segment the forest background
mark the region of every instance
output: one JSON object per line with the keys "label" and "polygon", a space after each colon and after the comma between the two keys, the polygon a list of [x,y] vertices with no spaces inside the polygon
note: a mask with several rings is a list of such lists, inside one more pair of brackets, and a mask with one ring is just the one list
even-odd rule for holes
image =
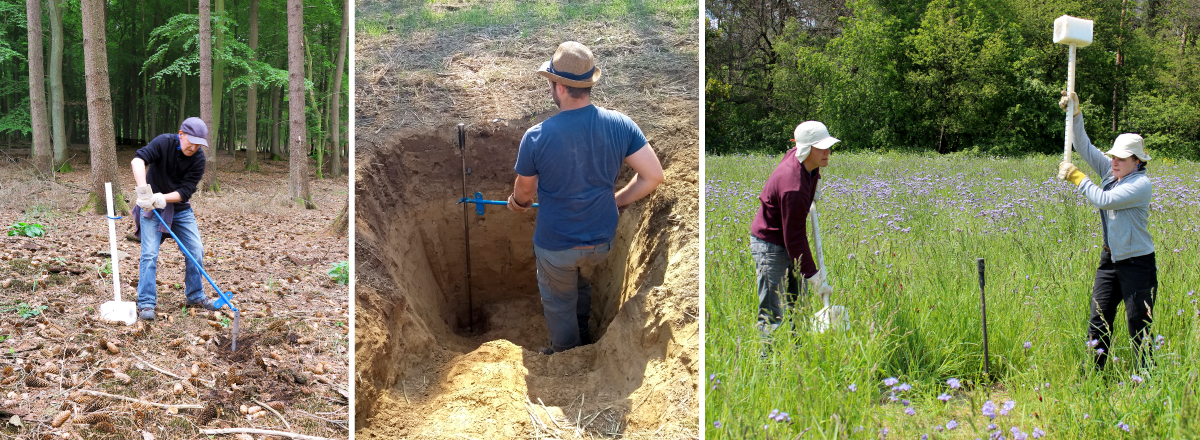
{"label": "forest background", "polygon": [[[53,165],[56,172],[71,172],[70,157],[88,161],[96,144],[89,137],[88,78],[106,77],[110,90],[111,114],[99,117],[111,118],[116,148],[140,148],[160,133],[175,133],[184,117],[202,116],[202,87],[200,34],[207,29],[201,29],[197,2],[145,2],[121,0],[94,2],[104,18],[96,27],[104,32],[108,70],[89,71],[85,63],[85,23],[87,2],[0,0],[0,145],[19,159],[26,147],[35,168],[42,170],[37,155],[38,122],[31,98],[30,63],[45,63],[45,120],[53,145]],[[302,27],[293,29],[304,41],[295,47],[301,54],[303,88],[289,89],[289,26],[286,0],[211,0],[211,110],[209,143],[218,154],[245,155],[238,163],[250,171],[261,170],[258,159],[289,160],[291,139],[302,138],[302,157],[315,158],[315,178],[343,175],[348,147],[344,115],[348,105],[348,81],[343,73],[347,56],[345,3],[337,0],[304,0]],[[301,125],[289,127],[291,101],[302,101]],[[28,31],[33,25],[41,36],[41,53],[30,53]],[[214,173],[206,173],[203,186],[207,191],[220,189]],[[29,3],[41,10],[37,23],[27,14]],[[61,126],[55,126],[56,111],[63,115]],[[307,133],[290,135],[302,128]]]}
{"label": "forest background", "polygon": [[1063,151],[1064,114],[1056,105],[1061,90],[1066,89],[1068,47],[1052,42],[1053,20],[1063,14],[1094,20],[1094,43],[1078,50],[1076,89],[1093,143],[1105,147],[1121,132],[1141,133],[1152,156],[1200,159],[1200,57],[1195,46],[1200,23],[1200,0],[912,0],[890,1],[856,0],[708,0],[705,5],[706,154],[755,151],[781,152],[791,147],[792,128],[804,119],[824,122],[846,150],[966,152],[1010,156]]}

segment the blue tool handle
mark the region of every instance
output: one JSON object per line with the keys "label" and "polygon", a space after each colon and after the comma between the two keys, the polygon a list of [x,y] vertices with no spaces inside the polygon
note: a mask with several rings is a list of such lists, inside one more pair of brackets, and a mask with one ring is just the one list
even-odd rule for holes
{"label": "blue tool handle", "polygon": [[215,283],[203,268],[191,254],[165,222],[156,209],[151,210],[160,222],[175,241],[180,249],[191,262],[198,268],[201,273],[218,293],[220,298],[213,306],[219,308],[227,304],[231,310],[235,312],[240,312],[232,303],[226,292],[222,291]]}
{"label": "blue tool handle", "polygon": [[[477,206],[477,212],[479,215],[483,215],[483,205],[502,205],[507,206],[507,201],[493,200],[484,200],[481,192],[476,192],[473,198],[463,198],[458,201],[458,203],[475,203]],[[534,202],[530,208],[538,208],[539,204]]]}

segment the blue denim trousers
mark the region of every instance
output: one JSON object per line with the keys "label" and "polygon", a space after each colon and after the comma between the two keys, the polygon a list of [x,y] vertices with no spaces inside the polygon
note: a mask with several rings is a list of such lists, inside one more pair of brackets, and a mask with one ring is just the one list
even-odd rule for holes
{"label": "blue denim trousers", "polygon": [[[171,238],[170,234],[157,231],[160,224],[158,217],[147,211],[150,217],[139,216],[141,240],[141,248],[137,303],[139,309],[156,307],[157,301],[156,276],[158,255],[161,244],[165,238]],[[177,244],[181,249],[186,248],[202,267],[203,263],[203,247],[192,208],[181,211],[175,211],[170,230],[181,240]],[[195,263],[182,256],[185,261],[185,276],[184,280],[187,302],[196,303],[206,299],[203,287],[203,281],[200,270]]]}
{"label": "blue denim trousers", "polygon": [[[758,312],[757,327],[764,337],[768,336],[781,325],[787,310],[794,307],[799,295],[799,284],[793,275],[794,263],[784,246],[768,242],[751,235],[750,240],[750,250],[756,265],[756,271],[758,302]],[[783,295],[786,287],[786,297]]]}
{"label": "blue denim trousers", "polygon": [[559,352],[582,345],[582,341],[590,339],[588,324],[590,316],[591,296],[591,284],[589,278],[596,265],[603,261],[612,246],[612,242],[588,248],[578,248],[552,252],[534,245],[539,290],[553,350]]}

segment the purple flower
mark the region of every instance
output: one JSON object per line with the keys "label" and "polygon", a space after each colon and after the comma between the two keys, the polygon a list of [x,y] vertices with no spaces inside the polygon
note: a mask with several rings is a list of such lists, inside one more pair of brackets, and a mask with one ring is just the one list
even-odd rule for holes
{"label": "purple flower", "polygon": [[716,379],[717,374],[716,373],[712,373],[710,376],[709,380],[711,381],[715,379]]}
{"label": "purple flower", "polygon": [[856,384],[852,383],[848,386],[849,391],[854,392],[858,389],[857,388]]}
{"label": "purple flower", "polygon": [[774,419],[779,413],[780,412],[776,409],[774,409],[769,413],[768,418]]}
{"label": "purple flower", "polygon": [[1105,350],[1102,348],[1097,348],[1096,351],[1097,354],[1101,355],[1105,353]]}
{"label": "purple flower", "polygon": [[922,434],[921,436],[921,440],[928,440],[928,434]]}
{"label": "purple flower", "polygon": [[719,421],[714,421],[714,428],[721,428],[721,422]]}
{"label": "purple flower", "polygon": [[996,418],[996,406],[991,400],[987,400],[982,407],[982,414],[992,419]]}
{"label": "purple flower", "polygon": [[948,394],[943,393],[937,397],[940,401],[947,402],[952,399],[952,396]]}
{"label": "purple flower", "polygon": [[960,381],[955,378],[951,378],[947,380],[947,382],[948,386],[952,389],[958,389],[961,385]]}
{"label": "purple flower", "polygon": [[1032,437],[1036,439],[1043,437],[1047,434],[1039,427],[1035,427],[1035,428],[1032,432]]}
{"label": "purple flower", "polygon": [[895,390],[903,392],[911,390],[912,386],[906,383],[902,383],[894,388],[894,390]]}
{"label": "purple flower", "polygon": [[1000,415],[1007,415],[1011,410],[1015,408],[1015,402],[1010,400],[1005,402],[999,412]]}
{"label": "purple flower", "polygon": [[998,430],[999,428],[996,424],[992,423],[991,423],[987,426],[987,430],[992,431]]}
{"label": "purple flower", "polygon": [[901,402],[903,406],[911,406],[911,402],[907,399],[902,399]]}
{"label": "purple flower", "polygon": [[1024,344],[1024,348],[1026,349],[1030,349],[1032,346],[1032,342],[1030,341],[1026,341]]}
{"label": "purple flower", "polygon": [[1131,376],[1131,380],[1136,383],[1139,384],[1143,383],[1143,378],[1135,374]]}
{"label": "purple flower", "polygon": [[910,406],[908,407],[906,407],[904,411],[905,413],[911,416],[914,416],[915,414],[915,410]]}
{"label": "purple flower", "polygon": [[893,377],[888,377],[890,378],[886,378],[883,382],[885,386],[893,386],[900,382],[897,379]]}
{"label": "purple flower", "polygon": [[1085,413],[1082,418],[1085,419],[1085,420],[1090,418],[1089,414],[1087,413]]}
{"label": "purple flower", "polygon": [[958,425],[958,423],[954,420],[950,420],[945,426],[946,430],[951,430],[955,429]]}
{"label": "purple flower", "polygon": [[1094,348],[1098,346],[1099,342],[1096,338],[1091,340],[1087,342],[1087,347],[1090,348]]}
{"label": "purple flower", "polygon": [[1131,426],[1123,422],[1119,422],[1116,426],[1121,429],[1129,433]]}

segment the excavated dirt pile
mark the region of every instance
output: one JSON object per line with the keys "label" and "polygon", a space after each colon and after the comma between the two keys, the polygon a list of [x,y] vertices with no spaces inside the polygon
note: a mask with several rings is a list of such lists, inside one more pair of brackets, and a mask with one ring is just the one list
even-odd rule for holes
{"label": "excavated dirt pile", "polygon": [[[453,124],[371,135],[357,157],[356,418],[357,438],[524,438],[550,435],[558,437],[689,437],[697,434],[699,354],[698,150],[694,117],[668,118],[652,127],[643,126],[666,171],[666,181],[653,194],[622,213],[613,251],[593,275],[592,330],[596,343],[549,356],[537,352],[549,342],[537,288],[532,246],[535,212],[517,213],[490,204],[482,217],[468,204],[471,286],[467,288],[467,253],[464,248],[462,164]],[[465,151],[468,196],[480,191],[486,199],[505,200],[512,189],[513,165],[522,133],[537,120],[479,122],[469,126]],[[616,185],[623,186],[633,175],[627,166]]]}

